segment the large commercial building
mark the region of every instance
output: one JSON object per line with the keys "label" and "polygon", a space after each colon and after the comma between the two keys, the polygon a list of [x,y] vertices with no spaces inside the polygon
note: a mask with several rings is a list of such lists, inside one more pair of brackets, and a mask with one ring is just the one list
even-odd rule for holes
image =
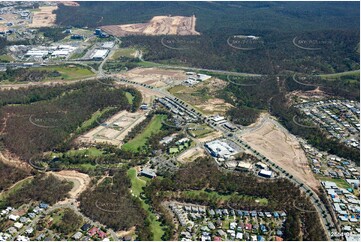
{"label": "large commercial building", "polygon": [[109,50],[105,49],[96,49],[93,54],[92,57],[93,60],[104,60],[108,54]]}
{"label": "large commercial building", "polygon": [[205,144],[206,149],[207,149],[212,156],[219,158],[223,158],[227,159],[236,152],[236,151],[225,142],[219,140],[215,140]]}

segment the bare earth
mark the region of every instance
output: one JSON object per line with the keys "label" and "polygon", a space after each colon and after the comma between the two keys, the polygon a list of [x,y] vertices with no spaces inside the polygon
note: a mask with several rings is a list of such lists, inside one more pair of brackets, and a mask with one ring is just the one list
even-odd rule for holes
{"label": "bare earth", "polygon": [[82,192],[86,190],[89,185],[91,180],[89,176],[86,174],[82,173],[72,170],[63,170],[59,172],[47,172],[47,174],[51,174],[57,177],[58,178],[73,182],[73,187],[69,193],[70,197],[70,198],[63,201],[61,202],[64,203],[69,202],[69,200],[76,201],[78,197]]}
{"label": "bare earth", "polygon": [[58,4],[63,4],[65,6],[69,6],[78,7],[79,5],[80,4],[74,1],[59,1]]}
{"label": "bare earth", "polygon": [[223,133],[219,131],[215,131],[210,133],[206,136],[201,138],[194,139],[197,140],[198,142],[202,142],[202,143],[206,142],[219,138],[223,136]]}
{"label": "bare earth", "polygon": [[77,138],[77,142],[92,143],[106,143],[118,146],[119,148],[123,144],[123,140],[126,136],[133,128],[135,126],[141,122],[145,119],[145,112],[139,111],[135,113],[131,113],[127,111],[121,111],[108,119],[105,123],[110,124],[113,126],[116,125],[116,127],[107,127],[100,125],[97,127],[82,135]]}
{"label": "bare earth", "polygon": [[309,167],[307,158],[297,139],[284,130],[277,126],[271,120],[266,120],[261,127],[249,133],[243,134],[242,137],[251,147],[255,149],[294,176],[312,188],[316,190],[319,184]]}
{"label": "bare earth", "polygon": [[184,163],[191,162],[200,157],[205,157],[206,155],[204,149],[199,147],[196,147],[189,149],[182,154],[177,158],[178,161]]}
{"label": "bare earth", "polygon": [[54,11],[59,7],[57,6],[42,6],[38,8],[41,10],[39,11],[34,13],[33,17],[32,22],[29,26],[30,27],[36,28],[41,27],[50,27],[55,25],[56,15],[57,14],[53,14],[53,10]]}
{"label": "bare earth", "polygon": [[122,37],[130,35],[199,35],[200,33],[195,30],[196,17],[194,15],[190,17],[180,16],[156,16],[151,19],[149,23],[128,24],[122,25],[112,25],[102,26],[101,29],[109,34],[114,35],[118,37]]}
{"label": "bare earth", "polygon": [[184,71],[155,68],[135,68],[123,74],[121,74],[121,76],[131,81],[137,82],[138,83],[142,83],[156,87],[162,87],[174,84],[182,81],[186,79],[186,75]]}

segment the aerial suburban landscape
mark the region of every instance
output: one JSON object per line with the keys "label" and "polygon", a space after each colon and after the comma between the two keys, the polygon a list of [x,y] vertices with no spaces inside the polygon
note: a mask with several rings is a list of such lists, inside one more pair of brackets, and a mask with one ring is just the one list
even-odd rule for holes
{"label": "aerial suburban landscape", "polygon": [[356,1],[330,2],[211,1],[147,2],[133,1],[0,1],[0,241],[360,241],[360,3]]}

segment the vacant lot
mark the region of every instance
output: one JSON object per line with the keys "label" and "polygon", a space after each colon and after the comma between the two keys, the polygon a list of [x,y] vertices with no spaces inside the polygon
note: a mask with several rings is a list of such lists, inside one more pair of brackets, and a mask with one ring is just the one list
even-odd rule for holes
{"label": "vacant lot", "polygon": [[112,35],[120,37],[131,35],[199,35],[199,32],[195,31],[196,18],[194,15],[190,17],[178,16],[156,16],[151,19],[149,23],[128,24],[122,25],[112,25],[102,26],[101,28],[105,31]]}
{"label": "vacant lot", "polygon": [[56,77],[50,77],[45,80],[45,81],[56,80],[75,80],[92,77],[96,75],[89,69],[85,67],[77,65],[60,65],[58,66],[51,66],[35,68],[32,69],[38,70],[42,70],[51,72],[56,71],[60,73],[60,75]]}
{"label": "vacant lot", "polygon": [[261,127],[250,132],[242,135],[242,137],[250,146],[281,167],[304,183],[315,189],[319,186],[319,182],[315,178],[308,164],[307,158],[297,139],[292,135],[289,134],[286,130],[281,128],[277,125],[268,119],[263,123]]}
{"label": "vacant lot", "polygon": [[203,113],[207,115],[220,114],[224,115],[232,106],[231,104],[225,102],[225,100],[219,98],[215,98],[219,90],[223,89],[227,84],[225,81],[216,78],[212,78],[196,85],[191,87],[181,85],[175,86],[169,89],[169,92],[179,98],[187,102],[196,108]]}
{"label": "vacant lot", "polygon": [[180,155],[177,159],[180,162],[184,163],[191,162],[195,160],[200,157],[205,157],[206,155],[205,150],[203,148],[199,147],[196,147],[189,149]]}
{"label": "vacant lot", "polygon": [[184,71],[176,70],[172,70],[156,68],[135,68],[121,75],[123,77],[127,79],[138,83],[142,83],[156,87],[162,87],[176,84],[186,79],[186,75]]}
{"label": "vacant lot", "polygon": [[121,48],[117,49],[111,56],[110,59],[112,60],[116,60],[120,58],[120,57],[124,57],[133,58],[135,57],[136,53],[137,50],[133,48]]}
{"label": "vacant lot", "polygon": [[107,120],[98,120],[99,126],[91,130],[77,139],[77,141],[81,142],[90,143],[108,143],[113,145],[120,146],[123,144],[123,140],[133,127],[145,119],[145,113],[140,111],[135,113],[131,113],[127,111],[121,111],[113,116]]}
{"label": "vacant lot", "polygon": [[145,145],[148,138],[154,133],[155,133],[159,132],[162,126],[162,121],[163,121],[167,118],[166,115],[155,115],[145,129],[133,139],[128,142],[122,146],[122,149],[135,152],[141,147]]}
{"label": "vacant lot", "polygon": [[40,11],[36,11],[33,16],[32,23],[28,26],[31,27],[35,28],[42,27],[50,27],[55,25],[56,16],[57,15],[52,12],[58,9],[58,6],[41,6],[43,7],[39,7]]}

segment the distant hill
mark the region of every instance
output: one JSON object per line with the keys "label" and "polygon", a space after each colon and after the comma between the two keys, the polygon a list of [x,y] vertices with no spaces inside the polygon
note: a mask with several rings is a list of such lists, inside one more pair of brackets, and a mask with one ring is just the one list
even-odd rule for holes
{"label": "distant hill", "polygon": [[102,2],[97,2],[79,2],[80,6],[76,7],[60,5],[56,12],[57,16],[56,23],[62,25],[72,25],[80,27],[86,26],[91,27],[120,24],[146,22],[156,15],[177,15],[190,16],[195,14],[197,18],[197,23],[196,30],[201,33],[206,32],[216,32],[227,29],[232,30],[235,32],[254,29],[263,30],[282,31],[310,31],[332,29],[359,29],[360,2]]}

